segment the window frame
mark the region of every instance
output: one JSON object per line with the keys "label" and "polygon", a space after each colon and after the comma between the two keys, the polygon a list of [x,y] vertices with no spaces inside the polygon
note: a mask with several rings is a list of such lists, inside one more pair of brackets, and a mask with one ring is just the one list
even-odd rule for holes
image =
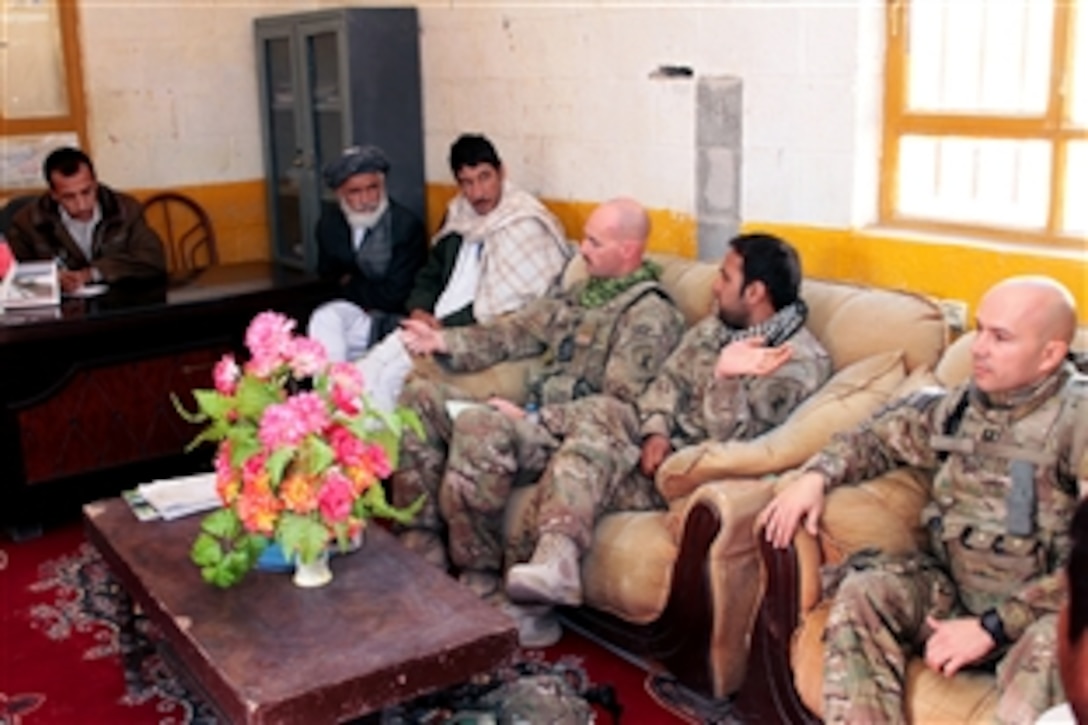
{"label": "window frame", "polygon": [[[1030,117],[915,111],[908,108],[908,21],[911,0],[886,0],[886,38],[884,116],[878,214],[880,226],[1027,244],[1059,249],[1088,250],[1088,240],[1062,230],[1068,150],[1071,142],[1088,139],[1088,128],[1076,128],[1065,118],[1073,81],[1073,54],[1072,39],[1075,28],[1075,12],[1088,12],[1088,0],[1055,1],[1047,108],[1042,116]],[[1001,140],[1031,139],[1049,143],[1052,153],[1049,199],[1045,230],[1035,230],[983,225],[907,216],[897,212],[900,157],[899,147],[902,137],[917,135],[936,137],[964,137]]]}
{"label": "window frame", "polygon": [[81,149],[90,155],[87,131],[87,118],[84,92],[79,31],[78,3],[73,0],[56,0],[64,68],[68,110],[68,114],[30,119],[16,119],[6,118],[0,112],[0,137],[41,135],[55,133],[75,133]]}

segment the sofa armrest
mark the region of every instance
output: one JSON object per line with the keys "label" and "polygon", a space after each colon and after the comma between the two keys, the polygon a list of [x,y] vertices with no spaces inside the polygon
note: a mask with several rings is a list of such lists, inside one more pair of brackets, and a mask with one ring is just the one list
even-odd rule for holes
{"label": "sofa armrest", "polygon": [[794,684],[791,660],[791,643],[802,616],[802,601],[811,597],[803,592],[807,587],[802,574],[802,558],[798,552],[806,552],[805,558],[818,558],[818,547],[814,538],[802,531],[796,536],[792,545],[784,549],[778,549],[764,539],[761,530],[757,530],[761,583],[765,590],[752,633],[752,651],[748,665],[748,676],[736,700],[737,715],[742,721],[761,722],[816,723],[821,722],[803,703]]}
{"label": "sofa armrest", "polygon": [[692,512],[710,510],[720,525],[707,553],[705,568],[713,617],[708,654],[714,679],[712,689],[719,696],[735,693],[745,680],[752,628],[763,591],[759,583],[759,561],[753,531],[754,521],[773,495],[774,481],[769,479],[738,479],[706,483],[685,499],[673,503],[667,524],[674,539],[680,541],[690,527]]}
{"label": "sofa armrest", "polygon": [[[750,678],[740,696],[738,707],[748,716],[792,722],[819,722],[818,717],[809,707],[818,708],[822,677],[822,633],[829,603],[823,600],[822,566],[839,563],[855,551],[874,546],[886,551],[904,551],[916,548],[923,542],[919,515],[929,495],[924,472],[903,467],[856,486],[837,488],[828,496],[816,538],[799,528],[789,548],[778,550],[766,542],[759,527],[753,533],[759,541],[760,571],[765,592],[753,631],[753,653],[749,665]],[[765,710],[773,702],[774,711]]]}

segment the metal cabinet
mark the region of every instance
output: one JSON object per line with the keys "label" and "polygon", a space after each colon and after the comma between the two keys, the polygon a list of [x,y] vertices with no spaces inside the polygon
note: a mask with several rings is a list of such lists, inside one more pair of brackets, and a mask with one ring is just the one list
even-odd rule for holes
{"label": "metal cabinet", "polygon": [[320,170],[347,146],[372,143],[383,148],[393,165],[387,180],[388,194],[425,220],[425,202],[418,17],[415,8],[343,8],[255,19],[255,27],[269,223],[274,260],[313,270],[316,264],[315,228],[322,200],[335,200],[335,193],[325,187]]}

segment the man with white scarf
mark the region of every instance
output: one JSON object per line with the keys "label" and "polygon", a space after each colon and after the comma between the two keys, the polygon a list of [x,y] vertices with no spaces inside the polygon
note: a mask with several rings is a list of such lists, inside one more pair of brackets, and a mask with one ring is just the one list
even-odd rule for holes
{"label": "man with white scarf", "polygon": [[[506,180],[503,164],[490,141],[482,135],[464,134],[451,146],[449,162],[460,191],[450,203],[426,264],[420,271],[406,302],[410,319],[420,320],[435,329],[485,322],[520,308],[544,294],[557,281],[573,252],[557,219],[536,198]],[[356,363],[361,368],[372,403],[385,411],[392,410],[413,364],[399,331],[384,338]]]}
{"label": "man with white scarf", "polygon": [[385,183],[390,165],[383,151],[375,146],[354,146],[345,150],[340,157],[326,165],[323,174],[327,186],[336,192],[336,202],[325,202],[316,229],[319,276],[336,284],[341,298],[321,305],[311,315],[307,334],[323,344],[330,360],[338,362],[356,358],[396,327],[407,312],[406,302],[416,275],[426,259],[427,247],[423,225],[413,213],[388,197]]}

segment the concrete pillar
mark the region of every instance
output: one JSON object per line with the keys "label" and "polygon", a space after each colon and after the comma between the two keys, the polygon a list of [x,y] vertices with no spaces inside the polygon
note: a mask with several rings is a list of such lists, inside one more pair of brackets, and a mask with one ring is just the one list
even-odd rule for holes
{"label": "concrete pillar", "polygon": [[724,254],[728,240],[738,233],[740,227],[741,195],[742,102],[742,82],[738,77],[698,77],[696,95],[696,213],[698,225],[698,258],[705,260],[718,261]]}

